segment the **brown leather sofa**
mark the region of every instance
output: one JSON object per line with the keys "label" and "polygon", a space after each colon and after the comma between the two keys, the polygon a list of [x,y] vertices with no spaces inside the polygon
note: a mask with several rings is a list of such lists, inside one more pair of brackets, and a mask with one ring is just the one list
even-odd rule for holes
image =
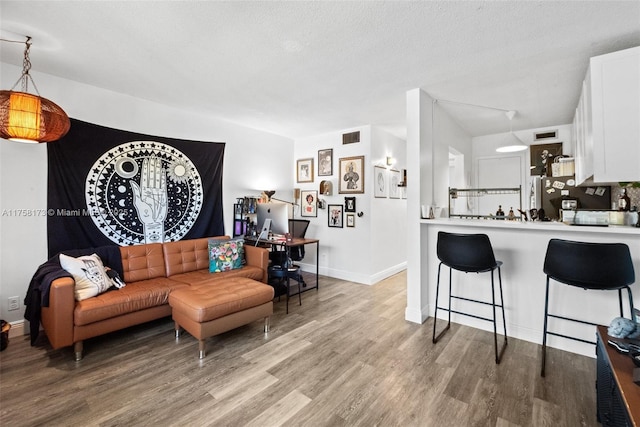
{"label": "brown leather sofa", "polygon": [[[172,315],[168,302],[169,294],[174,290],[204,284],[223,286],[226,278],[243,277],[254,279],[256,286],[267,286],[268,250],[250,245],[245,246],[246,265],[239,269],[216,273],[209,273],[208,238],[120,247],[124,274],[125,288],[109,291],[78,302],[74,297],[74,281],[71,277],[58,278],[51,283],[48,307],[42,307],[41,322],[51,345],[55,349],[73,345],[76,359],[81,360],[84,340],[128,327]],[[238,327],[251,322],[247,316],[236,316],[240,320],[230,326]]]}

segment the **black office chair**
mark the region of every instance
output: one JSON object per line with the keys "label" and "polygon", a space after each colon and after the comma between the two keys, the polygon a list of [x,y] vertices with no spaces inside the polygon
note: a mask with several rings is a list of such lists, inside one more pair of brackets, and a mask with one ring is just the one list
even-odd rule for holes
{"label": "black office chair", "polygon": [[[310,222],[309,220],[293,219],[289,219],[289,232],[293,238],[304,238]],[[305,245],[302,245],[289,248],[289,256],[293,262],[300,261],[304,258],[305,254]],[[307,285],[299,272],[298,276],[300,282],[303,287],[306,287]],[[294,264],[293,267],[300,267]],[[300,272],[302,270],[297,270]]]}
{"label": "black office chair", "polygon": [[547,275],[546,282],[545,307],[542,352],[541,377],[545,377],[546,351],[546,342],[547,334],[595,345],[595,342],[548,331],[548,317],[556,318],[589,325],[598,325],[590,322],[549,313],[549,285],[551,279],[563,284],[580,287],[586,290],[618,290],[620,316],[624,318],[622,296],[622,289],[626,289],[628,293],[631,317],[634,318],[633,300],[632,293],[629,287],[635,280],[634,268],[628,246],[621,243],[593,243],[570,241],[558,239],[551,239],[548,244],[543,271]]}
{"label": "black office chair", "polygon": [[[440,231],[438,235],[437,248],[437,255],[441,262],[438,267],[438,272],[435,307],[433,333],[432,342],[436,343],[450,327],[451,319],[451,312],[491,322],[493,323],[494,333],[495,363],[499,364],[507,345],[507,339],[506,322],[500,268],[503,262],[495,260],[492,247],[488,236],[484,234],[455,234]],[[491,272],[491,281],[492,301],[488,302],[466,298],[452,294],[452,269],[467,273],[472,272],[478,273]],[[492,319],[451,309],[451,302],[453,298],[461,300],[492,306],[493,312]],[[440,271],[443,264],[449,268],[449,303],[448,308],[438,306],[440,279]],[[504,342],[499,353],[498,350],[496,312],[496,307],[501,308],[504,328]],[[436,337],[437,313],[438,309],[448,311],[448,324]],[[494,270],[498,271],[500,298],[500,304],[496,304],[494,280]]]}

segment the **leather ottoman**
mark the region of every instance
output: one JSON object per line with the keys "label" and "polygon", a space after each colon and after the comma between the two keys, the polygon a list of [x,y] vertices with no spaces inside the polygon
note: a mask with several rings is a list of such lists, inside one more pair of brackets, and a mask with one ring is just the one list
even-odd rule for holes
{"label": "leather ottoman", "polygon": [[209,283],[202,283],[173,291],[169,296],[169,304],[172,309],[172,317],[175,323],[176,339],[180,334],[180,328],[183,328],[199,341],[199,359],[205,358],[205,339],[253,322],[260,319],[264,319],[264,331],[268,333],[270,317],[273,313],[274,288],[267,284],[243,277],[224,279]]}

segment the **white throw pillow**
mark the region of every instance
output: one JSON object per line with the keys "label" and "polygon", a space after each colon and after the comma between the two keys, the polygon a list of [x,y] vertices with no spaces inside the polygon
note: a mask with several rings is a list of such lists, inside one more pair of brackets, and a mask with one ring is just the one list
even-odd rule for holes
{"label": "white throw pillow", "polygon": [[59,257],[60,263],[63,269],[71,274],[75,281],[75,299],[79,301],[95,296],[106,291],[112,286],[112,282],[107,275],[103,264],[99,256],[95,254],[75,258],[62,254]]}

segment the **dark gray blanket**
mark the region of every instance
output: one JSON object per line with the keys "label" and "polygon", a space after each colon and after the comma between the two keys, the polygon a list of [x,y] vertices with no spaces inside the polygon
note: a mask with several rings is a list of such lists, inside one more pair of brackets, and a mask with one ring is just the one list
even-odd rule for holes
{"label": "dark gray blanket", "polygon": [[[24,318],[30,322],[30,333],[31,345],[34,345],[38,336],[41,316],[41,307],[49,307],[49,291],[52,281],[60,277],[73,277],[61,267],[59,261],[59,254],[57,254],[39,266],[31,280],[24,302],[25,306],[25,313]],[[66,255],[76,257],[96,253],[101,259],[104,265],[116,270],[121,277],[123,277],[123,269],[119,246],[112,245],[93,248],[71,250],[67,250],[60,252]]]}

